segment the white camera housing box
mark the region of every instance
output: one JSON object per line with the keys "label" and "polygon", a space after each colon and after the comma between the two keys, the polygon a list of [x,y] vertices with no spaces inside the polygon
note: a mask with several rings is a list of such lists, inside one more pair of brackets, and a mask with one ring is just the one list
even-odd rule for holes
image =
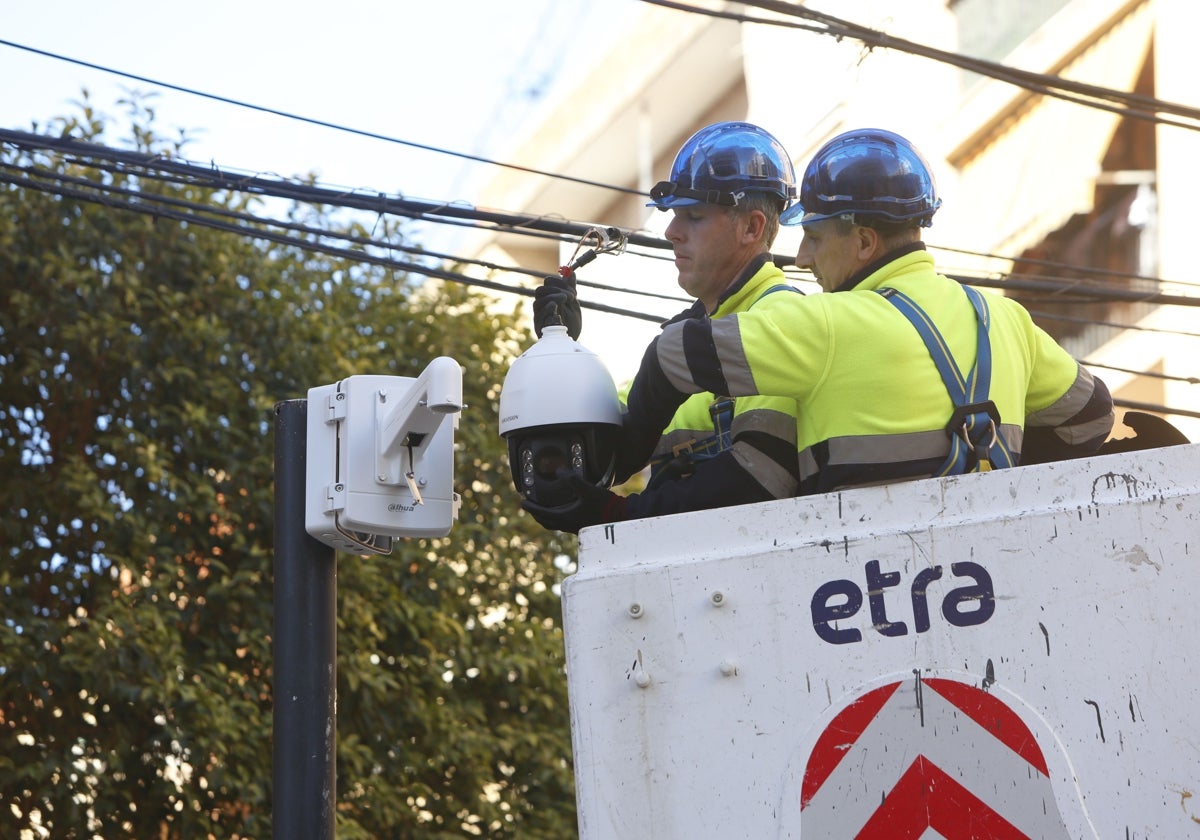
{"label": "white camera housing box", "polygon": [[332,384],[313,388],[308,391],[306,457],[306,530],[311,536],[340,551],[356,554],[389,553],[394,537],[445,537],[457,517],[461,499],[453,489],[454,437],[462,405],[462,369],[451,357],[435,358],[417,378],[358,374]]}

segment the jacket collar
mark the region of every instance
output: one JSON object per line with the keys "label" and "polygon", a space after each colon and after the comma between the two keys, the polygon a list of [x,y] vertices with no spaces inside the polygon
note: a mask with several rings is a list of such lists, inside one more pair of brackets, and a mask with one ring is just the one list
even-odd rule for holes
{"label": "jacket collar", "polygon": [[925,242],[917,241],[893,250],[858,270],[832,291],[837,292],[847,291],[853,289],[868,278],[890,263],[908,254],[926,250]]}
{"label": "jacket collar", "polygon": [[708,315],[712,317],[718,317],[736,308],[740,295],[769,261],[772,256],[768,253],[763,253],[753,259],[739,275],[737,279],[723,292],[718,301],[716,308]]}

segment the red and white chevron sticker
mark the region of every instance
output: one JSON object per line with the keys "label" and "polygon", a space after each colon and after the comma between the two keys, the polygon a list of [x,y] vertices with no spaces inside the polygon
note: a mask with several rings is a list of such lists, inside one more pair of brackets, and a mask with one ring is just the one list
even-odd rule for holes
{"label": "red and white chevron sticker", "polygon": [[1028,838],[1064,840],[1070,836],[1058,809],[1045,757],[1032,731],[1015,711],[989,692],[955,680],[928,677],[878,686],[855,699],[835,716],[817,738],[804,769],[800,803],[802,836],[835,840],[849,837],[859,840],[1013,840]]}

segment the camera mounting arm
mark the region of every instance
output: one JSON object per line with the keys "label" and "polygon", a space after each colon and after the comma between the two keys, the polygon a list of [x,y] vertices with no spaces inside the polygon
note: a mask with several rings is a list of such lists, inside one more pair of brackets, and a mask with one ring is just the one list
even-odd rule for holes
{"label": "camera mounting arm", "polygon": [[417,504],[424,504],[419,488],[413,478],[414,449],[425,443],[443,422],[463,409],[462,386],[462,370],[456,361],[448,357],[438,357],[433,360],[410,386],[393,392],[383,389],[379,390],[376,408],[376,476],[380,483],[394,485],[408,483]]}
{"label": "camera mounting arm", "polygon": [[461,499],[453,489],[454,437],[463,403],[461,366],[448,356],[434,359],[418,377],[355,375],[333,384],[309,389],[308,407],[305,528],[312,537],[347,553],[390,553],[393,537],[445,537],[457,515]]}

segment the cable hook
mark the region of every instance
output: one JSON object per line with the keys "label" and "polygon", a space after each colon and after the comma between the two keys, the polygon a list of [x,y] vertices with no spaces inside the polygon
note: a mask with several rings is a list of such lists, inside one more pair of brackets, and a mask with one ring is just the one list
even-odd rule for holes
{"label": "cable hook", "polygon": [[[592,227],[585,232],[578,242],[570,260],[559,272],[565,277],[571,272],[591,262],[598,255],[602,253],[620,253],[624,251],[627,241],[627,235],[617,227]],[[582,250],[590,244],[590,248]]]}

